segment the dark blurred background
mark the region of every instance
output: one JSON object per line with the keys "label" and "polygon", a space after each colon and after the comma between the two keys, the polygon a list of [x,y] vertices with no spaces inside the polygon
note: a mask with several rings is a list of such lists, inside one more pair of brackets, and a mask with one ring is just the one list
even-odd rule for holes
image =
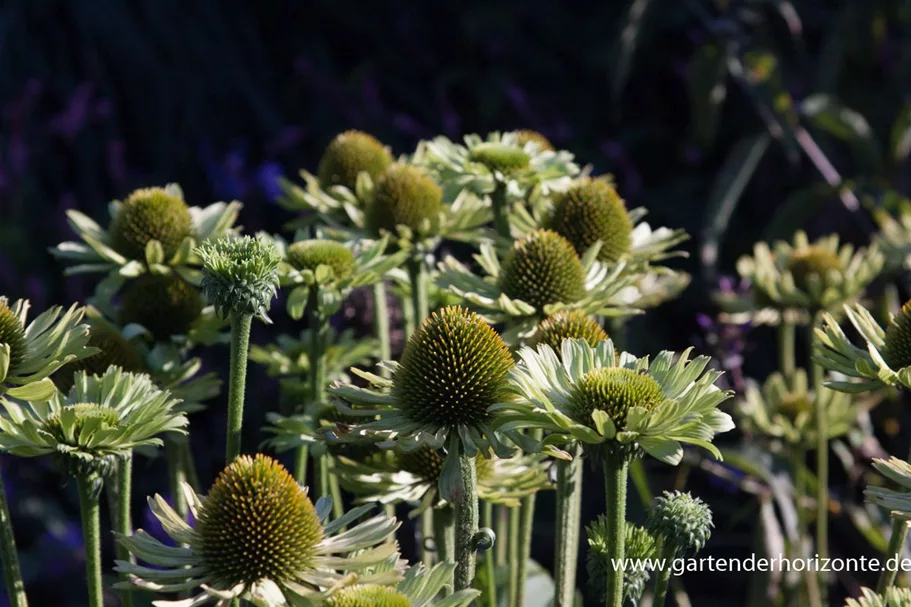
{"label": "dark blurred background", "polygon": [[[373,133],[399,153],[411,152],[420,138],[522,128],[536,129],[599,173],[612,172],[630,207],[646,206],[652,223],[690,231],[689,259],[676,264],[695,276],[683,298],[630,323],[629,343],[637,353],[695,345],[718,358],[734,388],[748,375],[762,378],[774,365],[769,329],[744,330],[716,323],[709,292],[737,285],[723,279],[757,239],[787,237],[800,226],[814,235],[835,231],[860,244],[870,236],[869,209],[906,191],[911,73],[911,4],[903,0],[686,0],[528,1],[390,2],[191,0],[5,0],[0,17],[0,294],[31,299],[35,309],[84,299],[95,285],[93,277],[66,278],[46,249],[71,237],[63,211],[76,208],[106,224],[106,204],[138,187],[178,181],[193,206],[237,198],[245,203],[240,222],[248,230],[279,231],[289,215],[275,204],[278,178],[315,166],[325,145],[338,132],[352,127]],[[43,460],[2,459],[32,602],[37,606],[81,606],[81,538],[75,494]],[[721,481],[698,470],[687,472],[690,486],[714,506],[718,528],[707,552],[731,557],[750,553],[761,501],[729,479]],[[194,446],[206,485],[217,469],[224,439],[223,403],[194,419]],[[690,574],[682,579],[697,604],[743,604],[748,575]],[[260,441],[257,420],[276,403],[276,386],[255,369],[250,385],[247,445]],[[150,526],[142,496],[166,488],[163,462],[137,461],[136,525]],[[543,497],[533,556],[551,567],[553,496]],[[871,552],[870,546],[850,530],[835,535],[833,554]],[[654,489],[671,487],[684,473],[649,465]],[[596,490],[586,500],[586,521],[601,512]],[[868,579],[840,579],[849,593]],[[641,506],[631,505],[631,519],[641,518]],[[842,478],[844,492],[860,491]],[[295,330],[284,317],[278,328]],[[266,340],[261,326],[253,339]]]}

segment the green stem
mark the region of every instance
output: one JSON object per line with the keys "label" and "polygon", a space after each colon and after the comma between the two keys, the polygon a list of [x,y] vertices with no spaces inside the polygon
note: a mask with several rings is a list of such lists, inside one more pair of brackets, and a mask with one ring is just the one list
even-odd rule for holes
{"label": "green stem", "polygon": [[79,475],[77,479],[77,487],[79,496],[85,551],[86,573],[88,601],[87,607],[104,607],[103,595],[102,576],[100,528],[100,511],[98,493],[94,487],[95,477]]}
{"label": "green stem", "polygon": [[655,582],[654,599],[652,603],[653,607],[663,607],[666,601],[666,597],[669,585],[672,568],[672,562],[676,555],[677,551],[676,546],[672,545],[669,541],[664,540],[661,550],[660,558],[663,559],[664,566],[660,570],[655,572]]}
{"label": "green stem", "polygon": [[[886,554],[887,557],[895,557],[895,562],[900,562],[909,529],[909,522],[898,517],[893,520],[892,532]],[[876,592],[879,594],[885,594],[886,590],[895,583],[897,572],[895,569],[884,569],[881,573],[877,583]]]}
{"label": "green stem", "polygon": [[169,491],[175,510],[183,521],[187,521],[188,507],[181,486],[183,482],[187,482],[183,464],[183,456],[178,442],[180,438],[173,438],[168,437],[164,438],[165,456],[168,469]]}
{"label": "green stem", "polygon": [[295,480],[302,485],[306,485],[309,459],[309,448],[307,444],[303,444],[298,446],[295,453]]}
{"label": "green stem", "polygon": [[[829,477],[828,426],[827,411],[817,405],[815,412],[817,443],[817,475],[818,481],[817,504],[816,539],[816,552],[823,563],[828,557],[828,529]],[[811,355],[809,365],[813,387],[817,403],[820,401],[823,385],[823,369],[812,361],[812,351],[815,338],[814,330],[820,320],[820,314],[816,313],[809,328],[809,335],[808,344]],[[826,572],[819,572],[820,596],[823,605],[828,604],[828,585]]]}
{"label": "green stem", "polygon": [[[483,591],[484,593],[483,600],[487,607],[497,607],[496,581],[495,554],[495,550],[488,550],[483,557],[483,561],[486,585]],[[482,503],[481,520],[481,526],[492,529],[494,526],[493,514],[494,516],[493,504],[487,500]],[[497,536],[497,541],[504,542],[506,538],[503,536]]]}
{"label": "green stem", "polygon": [[536,502],[536,495],[534,493],[522,499],[520,510],[520,523],[518,575],[517,598],[517,605],[525,605],[525,594],[528,571],[528,565],[531,555],[531,547],[533,532],[534,517]]}
{"label": "green stem", "polygon": [[[444,563],[446,562],[455,563],[455,512],[452,506],[448,505],[434,510],[433,523],[433,534],[436,553],[438,562]],[[446,591],[447,595],[452,594],[452,589],[450,585]]]}
{"label": "green stem", "polygon": [[511,240],[511,233],[509,221],[509,210],[507,196],[507,187],[505,183],[498,182],[494,190],[491,194],[491,201],[494,218],[494,226],[498,235],[508,240]]}
{"label": "green stem", "polygon": [[335,463],[327,454],[325,457],[328,461],[329,489],[333,502],[333,517],[338,518],[344,515],[345,510],[338,477],[335,471]]}
{"label": "green stem", "polygon": [[428,291],[428,279],[426,267],[421,257],[416,256],[409,260],[407,264],[411,296],[412,308],[414,312],[414,317],[413,321],[415,329],[420,326],[423,321],[429,314]]}
{"label": "green stem", "polygon": [[508,534],[509,538],[507,559],[509,576],[508,581],[508,596],[507,605],[518,605],[516,598],[518,594],[519,545],[519,539],[521,526],[520,523],[521,515],[519,506],[509,509],[508,524]]}
{"label": "green stem", "polygon": [[420,543],[422,563],[428,568],[432,566],[434,561],[434,551],[429,549],[428,538],[432,537],[434,526],[434,513],[433,509],[429,507],[422,512],[420,532]]}
{"label": "green stem", "polygon": [[556,607],[572,607],[574,601],[579,539],[581,524],[582,470],[581,448],[577,445],[571,461],[557,460],[556,465],[556,561],[555,573],[556,591],[555,603]]}
{"label": "green stem", "polygon": [[805,555],[806,546],[807,518],[804,503],[807,492],[806,449],[800,446],[795,446],[791,455],[795,490],[795,503],[797,515],[798,551],[797,557],[802,559]]}
{"label": "green stem", "polygon": [[[131,502],[133,457],[131,452],[128,457],[119,462],[117,475],[118,489],[117,515],[115,519],[116,527],[115,531],[122,536],[132,536]],[[116,546],[117,559],[124,561],[134,562],[132,555],[127,548],[118,542]],[[131,590],[122,590],[121,595],[121,607],[133,607],[133,595]],[[129,574],[122,574],[121,579],[125,582],[129,582]]]}
{"label": "green stem", "polygon": [[226,463],[231,464],[241,453],[244,398],[250,335],[253,316],[248,314],[240,315],[232,312],[231,321],[230,376],[228,398],[228,415]]}
{"label": "green stem", "polygon": [[495,508],[495,519],[496,517],[495,530],[496,536],[498,540],[495,545],[495,560],[497,565],[502,565],[507,564],[509,540],[509,531],[510,509],[498,504]]}
{"label": "green stem", "polygon": [[460,486],[455,506],[456,530],[456,537],[455,560],[456,564],[454,586],[455,591],[471,588],[475,576],[476,556],[475,537],[479,529],[479,519],[477,489],[477,473],[475,457],[464,453],[460,447],[458,454],[459,460]]}
{"label": "green stem", "polygon": [[[373,286],[375,334],[379,342],[379,360],[386,361],[392,360],[389,315],[385,283],[381,281]],[[380,368],[381,377],[387,378],[391,375],[388,369]]]}
{"label": "green stem", "polygon": [[11,607],[28,607],[27,597],[19,563],[18,552],[16,547],[12,524],[3,478],[0,473],[0,550],[2,550],[2,561],[4,581]]}
{"label": "green stem", "polygon": [[181,460],[182,468],[186,477],[186,481],[194,491],[200,492],[200,483],[190,443],[190,436],[185,436],[178,444],[181,455]]}
{"label": "green stem", "polygon": [[317,498],[326,497],[331,497],[331,493],[329,477],[330,476],[329,467],[329,461],[328,456],[324,454],[317,458],[318,463],[317,472],[317,487],[318,489]]}
{"label": "green stem", "polygon": [[616,563],[621,563],[625,556],[625,538],[628,465],[629,461],[627,456],[621,454],[607,453],[604,460],[606,510],[607,527],[605,535],[609,538],[615,538],[608,545],[605,597],[605,607],[623,607],[623,576],[621,568],[612,566]]}
{"label": "green stem", "polygon": [[795,347],[796,337],[796,328],[794,323],[783,319],[777,328],[777,336],[779,367],[781,372],[789,383],[793,379],[796,369]]}
{"label": "green stem", "polygon": [[329,326],[328,319],[320,308],[319,301],[319,287],[313,286],[309,292],[307,308],[308,314],[308,326],[310,330],[309,357],[309,371],[308,375],[309,399],[308,407],[313,411],[321,412],[325,388],[325,349]]}

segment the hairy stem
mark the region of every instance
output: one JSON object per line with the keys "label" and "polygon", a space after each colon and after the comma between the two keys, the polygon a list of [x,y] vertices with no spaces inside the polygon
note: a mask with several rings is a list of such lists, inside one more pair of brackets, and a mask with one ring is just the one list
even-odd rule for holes
{"label": "hairy stem", "polygon": [[475,457],[464,453],[460,447],[458,455],[460,472],[460,488],[455,506],[456,528],[456,541],[455,554],[456,564],[454,586],[455,591],[470,588],[475,577],[476,557],[475,537],[479,529],[479,519],[477,489],[477,473]]}
{"label": "hairy stem", "polygon": [[[817,473],[818,481],[816,535],[816,553],[823,562],[828,558],[828,535],[829,469],[828,434],[828,423],[827,412],[823,407],[815,406],[815,413],[817,444]],[[815,327],[819,324],[820,314],[816,313],[809,328],[809,335],[808,344],[811,355],[809,364],[814,392],[818,404],[823,390],[823,369],[812,361],[812,351],[815,338]],[[823,605],[828,604],[828,578],[826,572],[819,572],[820,598]]]}
{"label": "hairy stem", "polygon": [[[449,505],[434,510],[433,521],[433,536],[438,562],[455,562],[455,512],[453,506]],[[452,594],[452,588],[451,586],[446,589],[446,595]]]}
{"label": "hairy stem", "polygon": [[508,605],[518,605],[516,599],[518,595],[519,569],[519,539],[521,527],[520,523],[521,515],[519,507],[509,508],[508,519],[508,537],[509,535],[507,560],[508,564]]}
{"label": "hairy stem", "polygon": [[[131,452],[128,457],[118,462],[117,479],[118,486],[117,507],[117,515],[115,519],[115,531],[122,536],[132,536],[131,502],[133,457]],[[116,546],[117,558],[122,561],[135,562],[129,550],[118,542]],[[122,607],[133,607],[133,594],[131,590],[123,590],[120,594]],[[129,582],[129,574],[121,574],[122,581]]]}
{"label": "hairy stem", "polygon": [[605,597],[604,603],[606,607],[623,607],[623,576],[622,571],[613,567],[613,563],[620,563],[625,557],[625,539],[628,463],[628,459],[625,455],[609,453],[604,459],[606,510],[607,527],[606,536],[613,539],[608,545]]}
{"label": "hairy stem", "polygon": [[183,521],[187,521],[188,507],[181,486],[182,482],[187,482],[187,479],[184,468],[184,460],[179,443],[180,438],[172,438],[167,436],[164,439],[165,457],[168,469],[169,493],[174,505],[175,510]]}
{"label": "hairy stem", "polygon": [[420,528],[420,543],[422,563],[428,568],[433,565],[434,557],[434,552],[429,545],[428,539],[431,538],[434,531],[434,512],[432,508],[427,508],[422,512]]}
{"label": "hairy stem", "polygon": [[671,564],[677,553],[677,547],[672,544],[669,540],[665,539],[662,544],[660,558],[664,559],[664,567],[655,572],[655,582],[654,599],[652,603],[653,607],[662,607],[665,603],[671,575]]}
{"label": "hairy stem", "polygon": [[577,445],[574,451],[572,461],[557,460],[556,465],[556,559],[555,576],[556,588],[555,607],[572,607],[574,602],[579,540],[581,525],[582,471],[581,448]]}
{"label": "hairy stem", "polygon": [[534,517],[536,502],[536,495],[534,493],[522,499],[520,510],[520,529],[518,559],[517,605],[525,605],[525,594],[528,571],[528,564],[531,554],[531,547],[533,532]]}
{"label": "hairy stem", "polygon": [[[483,562],[486,582],[483,592],[483,603],[488,607],[497,607],[495,552],[494,550],[488,550],[483,557]],[[493,529],[494,525],[493,517],[494,512],[492,503],[488,501],[484,501],[482,505],[481,518],[481,526]],[[495,541],[502,542],[507,538],[502,536],[497,536]]]}
{"label": "hairy stem", "polygon": [[413,321],[413,325],[415,329],[419,327],[423,321],[429,314],[428,287],[428,277],[425,263],[421,257],[416,256],[407,262],[407,266],[410,285],[411,299],[414,316]]}
{"label": "hairy stem", "polygon": [[781,372],[789,382],[793,379],[796,368],[795,355],[796,328],[793,322],[790,322],[783,319],[781,323],[777,328],[777,337],[779,368]]}
{"label": "hairy stem", "polygon": [[11,607],[27,607],[28,603],[24,584],[20,568],[18,555],[13,530],[4,481],[0,472],[0,550],[2,554],[3,577]]}
{"label": "hairy stem", "polygon": [[232,312],[231,321],[230,376],[228,398],[228,417],[226,459],[228,465],[241,454],[244,397],[250,334],[253,316],[248,314],[240,315]]}
{"label": "hairy stem", "polygon": [[511,234],[509,220],[509,210],[507,196],[507,187],[505,183],[498,182],[494,190],[491,194],[491,201],[494,218],[494,226],[498,235],[506,239],[511,239]]}
{"label": "hairy stem", "polygon": [[88,607],[104,607],[103,602],[100,526],[100,509],[98,495],[94,487],[95,477],[80,475],[77,479],[85,552]]}
{"label": "hairy stem", "polygon": [[[375,334],[379,342],[379,360],[385,361],[391,360],[392,356],[391,351],[391,342],[389,316],[385,283],[381,281],[373,286]],[[390,376],[390,370],[381,367],[380,372],[382,377],[387,378]]]}
{"label": "hairy stem", "polygon": [[[909,522],[897,516],[893,521],[892,532],[886,554],[890,559],[895,556],[895,562],[900,562],[907,537],[909,529]],[[885,594],[886,590],[894,584],[897,574],[896,568],[885,568],[881,573],[877,581],[876,592],[879,594]]]}
{"label": "hairy stem", "polygon": [[295,480],[302,485],[306,485],[309,460],[309,446],[306,444],[302,444],[296,448],[295,455],[295,465],[294,470]]}
{"label": "hairy stem", "polygon": [[495,530],[498,540],[495,546],[495,561],[497,565],[502,565],[507,564],[509,540],[509,529],[510,509],[498,504],[495,508]]}

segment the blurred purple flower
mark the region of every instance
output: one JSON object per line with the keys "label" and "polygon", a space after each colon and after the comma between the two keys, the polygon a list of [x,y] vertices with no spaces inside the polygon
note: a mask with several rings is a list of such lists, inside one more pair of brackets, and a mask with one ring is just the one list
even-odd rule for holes
{"label": "blurred purple flower", "polygon": [[270,202],[274,202],[281,196],[282,191],[278,180],[284,176],[284,172],[281,166],[275,162],[267,162],[260,165],[256,173],[256,178],[259,188]]}

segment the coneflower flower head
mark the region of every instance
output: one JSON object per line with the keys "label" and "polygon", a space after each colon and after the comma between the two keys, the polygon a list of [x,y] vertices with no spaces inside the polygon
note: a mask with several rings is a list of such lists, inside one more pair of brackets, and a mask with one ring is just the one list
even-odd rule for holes
{"label": "coneflower flower head", "polygon": [[500,286],[504,294],[511,298],[524,301],[538,309],[542,309],[547,305],[557,303],[573,303],[581,299],[585,293],[585,272],[582,262],[569,241],[551,230],[540,230],[531,233],[515,242],[503,261]]}
{"label": "coneflower flower head", "polygon": [[666,399],[659,384],[646,373],[626,368],[596,368],[583,375],[571,394],[567,407],[570,416],[580,423],[595,429],[595,412],[599,411],[607,414],[619,432],[624,430],[628,414],[632,409],[641,408],[648,414]]}
{"label": "coneflower flower head", "polygon": [[122,292],[121,301],[120,321],[123,325],[133,323],[145,327],[156,341],[165,341],[173,336],[186,335],[201,314],[204,307],[204,300],[197,288],[187,283],[177,273],[161,274],[145,273],[131,281]]}
{"label": "coneflower flower head", "polygon": [[454,563],[440,563],[429,569],[421,564],[411,567],[404,573],[404,577],[394,587],[377,583],[362,583],[326,592],[324,596],[316,599],[314,604],[319,607],[469,607],[481,593],[474,589],[466,589],[443,597],[442,589],[451,586],[451,578],[455,567]]}
{"label": "coneflower flower head", "polygon": [[470,150],[469,157],[471,161],[482,164],[492,171],[499,172],[505,175],[509,175],[528,168],[530,161],[530,156],[519,146],[493,142],[485,142],[479,144]]}
{"label": "coneflower flower head", "polygon": [[608,339],[608,335],[600,325],[590,316],[578,310],[569,310],[560,312],[547,318],[540,323],[535,333],[532,345],[536,346],[543,344],[549,345],[555,352],[559,352],[564,339],[581,339],[594,347],[598,342]]}
{"label": "coneflower flower head", "polygon": [[892,368],[901,368],[911,366],[911,301],[904,303],[901,309],[891,320],[886,328],[882,353],[885,362]]}
{"label": "coneflower flower head", "polygon": [[390,587],[373,584],[349,587],[342,590],[330,598],[326,603],[326,607],[412,607],[412,603],[405,595]]}
{"label": "coneflower flower head", "polygon": [[8,368],[14,371],[24,360],[27,348],[27,342],[25,332],[25,328],[17,317],[10,308],[6,300],[0,298],[0,344],[5,345],[9,350],[9,357]]}
{"label": "coneflower flower head", "polygon": [[652,535],[676,547],[679,554],[694,554],[700,551],[711,536],[713,526],[712,513],[708,505],[700,499],[688,493],[676,492],[665,492],[654,500],[647,513],[646,527]]}
{"label": "coneflower flower head", "polygon": [[442,211],[442,189],[424,170],[416,166],[397,163],[390,166],[378,176],[370,205],[367,212],[369,224],[377,231],[382,230],[395,233],[398,226],[404,226],[413,231],[421,231],[425,224],[436,217]]}
{"label": "coneflower flower head", "polygon": [[373,180],[393,162],[393,157],[387,148],[373,136],[357,130],[348,130],[336,136],[327,147],[319,161],[318,176],[320,186],[325,189],[338,185],[353,191],[356,187],[358,175],[364,171]]}
{"label": "coneflower flower head", "polygon": [[554,209],[549,224],[550,228],[567,239],[581,257],[596,242],[601,241],[598,257],[600,261],[615,263],[629,251],[632,241],[633,222],[628,214],[624,202],[609,181],[602,179],[581,178],[577,180],[565,191],[556,193],[554,197]]}
{"label": "coneflower flower head", "polygon": [[226,317],[232,313],[240,315],[255,315],[268,322],[267,312],[273,299],[276,295],[279,280],[278,272],[281,256],[273,243],[267,238],[230,237],[208,242],[196,250],[203,263],[202,291],[220,316]]}
{"label": "coneflower flower head", "polygon": [[516,131],[515,130],[516,141],[519,146],[524,148],[527,143],[533,143],[537,145],[538,150],[543,151],[555,151],[555,148],[548,138],[536,130],[521,129]]}
{"label": "coneflower flower head", "polygon": [[[586,568],[589,578],[589,586],[595,595],[602,595],[606,584],[607,572],[613,570],[609,554],[609,547],[614,539],[607,534],[607,521],[605,515],[601,515],[586,528],[589,549],[587,553]],[[657,543],[651,533],[643,527],[627,523],[625,533],[625,557],[631,561],[643,561],[657,557]],[[650,577],[650,572],[647,568],[628,567],[623,573],[625,604],[638,605],[646,584]]]}
{"label": "coneflower flower head", "polygon": [[874,589],[866,588],[861,588],[862,595],[858,598],[850,598],[846,599],[845,607],[911,607],[911,589],[895,586],[891,586],[885,590],[885,594],[877,594]]}
{"label": "coneflower flower head", "polygon": [[328,240],[306,240],[293,243],[287,249],[287,260],[296,270],[310,270],[315,272],[320,265],[331,267],[335,280],[341,280],[351,275],[356,268],[356,258],[350,249],[339,242]]}
{"label": "coneflower flower head", "polygon": [[166,259],[172,258],[185,238],[192,236],[193,221],[187,204],[180,198],[173,195],[164,188],[154,187],[136,190],[126,199],[113,219],[110,229],[111,245],[119,252],[131,259],[144,259],[146,254],[146,245],[153,239],[161,244]]}
{"label": "coneflower flower head", "polygon": [[138,347],[124,336],[119,329],[104,321],[90,322],[90,333],[88,345],[98,349],[97,353],[62,367],[54,376],[54,381],[60,391],[67,394],[74,384],[74,374],[80,371],[85,371],[87,375],[102,375],[111,366],[117,366],[127,372],[141,373],[147,370],[143,356]]}

